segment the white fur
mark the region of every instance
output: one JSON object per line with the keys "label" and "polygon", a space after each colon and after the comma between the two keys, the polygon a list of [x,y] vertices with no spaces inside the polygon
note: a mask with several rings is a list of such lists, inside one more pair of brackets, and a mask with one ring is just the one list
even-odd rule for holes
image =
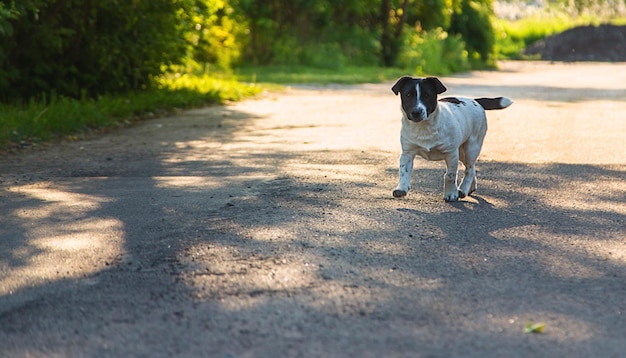
{"label": "white fur", "polygon": [[502,97],[500,101],[500,105],[504,108],[509,107],[513,102],[512,100],[506,97]]}
{"label": "white fur", "polygon": [[[415,109],[421,113],[425,117],[427,113],[427,109],[425,105],[420,101],[417,101],[416,104]],[[419,84],[416,84],[416,98],[420,98],[421,93]],[[407,114],[405,113],[404,113],[405,115]]]}
{"label": "white fur", "polygon": [[[410,178],[413,168],[414,156],[418,155],[430,161],[445,160],[447,168],[444,178],[444,201],[455,201],[470,194],[476,190],[476,174],[475,163],[479,155],[487,129],[487,123],[484,109],[475,101],[470,98],[457,98],[462,103],[456,104],[439,101],[436,109],[428,118],[417,123],[409,120],[403,109],[401,136],[402,153],[400,158],[399,181],[398,185],[394,191],[394,196],[399,197],[405,196],[410,188]],[[462,182],[457,189],[457,173],[459,160],[465,165],[465,174]],[[425,107],[419,100],[415,108]]]}

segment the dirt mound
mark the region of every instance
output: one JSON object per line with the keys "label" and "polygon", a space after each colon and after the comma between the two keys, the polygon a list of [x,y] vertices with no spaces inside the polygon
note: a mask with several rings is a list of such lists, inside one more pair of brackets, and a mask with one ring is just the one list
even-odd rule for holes
{"label": "dirt mound", "polygon": [[626,61],[626,46],[623,45],[626,41],[626,26],[604,25],[599,26],[587,26],[577,27],[556,35],[550,36],[531,45],[523,52],[527,55],[534,55],[539,54],[543,60],[562,61],[608,61],[613,62]]}

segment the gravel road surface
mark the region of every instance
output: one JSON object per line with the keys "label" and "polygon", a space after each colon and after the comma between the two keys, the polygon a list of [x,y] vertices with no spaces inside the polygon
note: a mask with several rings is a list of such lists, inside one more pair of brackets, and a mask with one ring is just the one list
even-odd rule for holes
{"label": "gravel road surface", "polygon": [[[154,119],[92,139],[57,144],[0,158],[0,357],[622,357],[626,351],[626,63],[587,63],[505,62],[497,72],[475,72],[442,78],[449,95],[508,96],[516,102],[509,109],[488,112],[489,129],[478,166],[478,192],[456,203],[443,202],[443,163],[416,160],[412,191],[402,200],[391,197],[397,178],[400,120],[399,100],[390,90],[392,83],[351,86],[299,86],[243,102],[182,112],[175,116]],[[542,324],[543,332],[525,333],[527,324]]]}

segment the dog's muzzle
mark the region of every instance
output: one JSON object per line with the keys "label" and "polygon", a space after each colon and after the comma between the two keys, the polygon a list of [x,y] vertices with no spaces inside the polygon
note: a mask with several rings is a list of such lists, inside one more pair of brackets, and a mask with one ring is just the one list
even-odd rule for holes
{"label": "dog's muzzle", "polygon": [[426,118],[426,114],[424,110],[420,108],[421,109],[416,109],[408,113],[407,118],[408,116],[408,119],[414,122],[420,122]]}

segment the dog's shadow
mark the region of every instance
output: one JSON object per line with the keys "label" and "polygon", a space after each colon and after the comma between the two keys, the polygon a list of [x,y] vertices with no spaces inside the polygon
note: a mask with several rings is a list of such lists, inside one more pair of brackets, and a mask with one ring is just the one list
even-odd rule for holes
{"label": "dog's shadow", "polygon": [[[495,211],[495,205],[489,201],[485,198],[479,195],[472,194],[456,201],[447,202],[443,201],[440,202],[444,204],[464,211],[472,211],[478,208],[487,208]],[[421,211],[413,209],[407,208],[398,208],[397,210],[401,212],[405,212],[422,213]],[[396,198],[391,200],[397,200]]]}
{"label": "dog's shadow", "polygon": [[447,204],[451,205],[456,208],[458,208],[462,210],[469,211],[473,210],[478,207],[485,207],[494,210],[495,206],[485,198],[479,195],[472,194],[456,201],[452,202],[447,202]]}
{"label": "dog's shadow", "polygon": [[512,226],[524,225],[528,224],[528,219],[511,213],[509,209],[499,207],[484,196],[472,195],[457,201],[437,204],[441,205],[437,210],[414,208],[396,208],[398,212],[408,215],[415,216],[417,221],[437,227],[440,234],[439,239],[465,242],[470,241],[494,240],[490,232],[500,229],[508,228]]}

